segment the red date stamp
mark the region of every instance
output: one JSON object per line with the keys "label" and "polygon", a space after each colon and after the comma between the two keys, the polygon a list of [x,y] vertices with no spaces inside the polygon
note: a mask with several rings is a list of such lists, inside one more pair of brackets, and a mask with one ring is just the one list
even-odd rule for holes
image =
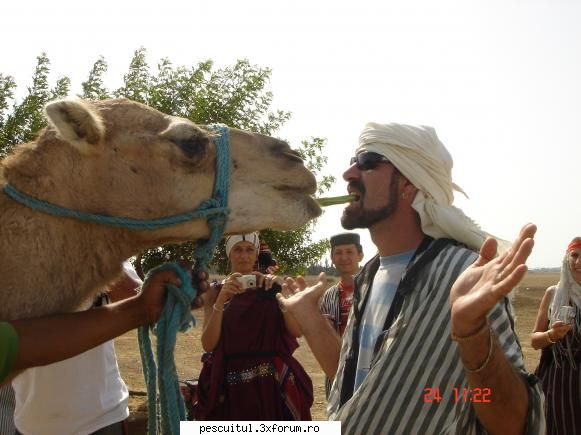
{"label": "red date stamp", "polygon": [[[472,388],[462,387],[464,388],[454,387],[451,390],[451,399],[456,403],[460,401],[474,403],[492,403],[492,389],[487,387],[483,388],[476,387]],[[443,400],[440,387],[434,387],[432,388],[425,388],[423,394],[423,399],[424,403],[438,403]],[[445,391],[443,391],[445,395]]]}

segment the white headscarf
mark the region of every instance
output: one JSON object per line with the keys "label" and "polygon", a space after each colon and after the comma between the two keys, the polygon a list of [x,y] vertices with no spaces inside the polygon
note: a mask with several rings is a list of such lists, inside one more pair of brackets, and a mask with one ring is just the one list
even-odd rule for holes
{"label": "white headscarf", "polygon": [[[549,313],[551,326],[556,321],[560,307],[573,305],[577,313],[581,308],[581,285],[575,281],[570,270],[569,259],[570,252],[567,252],[563,259],[560,274],[560,279],[556,287]],[[563,339],[558,341],[553,347],[553,353],[556,361],[560,364],[562,357],[567,357],[572,366],[576,367],[571,349],[570,336],[568,335]],[[575,319],[575,323],[576,333],[581,330],[581,316],[577,315]]]}
{"label": "white headscarf", "polygon": [[559,308],[563,306],[574,305],[579,308],[581,308],[581,285],[575,281],[572,275],[569,264],[569,257],[570,253],[568,252],[563,259],[560,274],[560,279],[556,287],[555,293],[551,304],[550,311],[551,323],[555,322]]}
{"label": "white headscarf", "polygon": [[[357,153],[371,151],[385,156],[419,190],[411,206],[418,212],[423,232],[435,238],[452,238],[478,251],[488,234],[458,208],[452,205],[454,199],[453,192],[455,190],[467,196],[464,191],[452,181],[451,172],[453,165],[452,157],[437,136],[434,128],[427,126],[415,126],[393,123],[386,124],[368,123],[360,135]],[[503,240],[499,240],[499,252],[503,252],[510,246]]]}
{"label": "white headscarf", "polygon": [[229,258],[231,250],[234,246],[236,244],[242,241],[248,241],[254,244],[257,251],[258,251],[260,245],[259,242],[259,232],[252,232],[254,233],[227,236],[225,244],[225,249],[227,257]]}

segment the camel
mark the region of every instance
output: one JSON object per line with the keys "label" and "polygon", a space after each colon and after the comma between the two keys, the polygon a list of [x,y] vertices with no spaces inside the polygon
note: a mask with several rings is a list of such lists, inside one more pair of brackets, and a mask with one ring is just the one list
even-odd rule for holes
{"label": "camel", "polygon": [[[0,188],[8,183],[28,195],[59,206],[85,212],[139,219],[149,219],[175,215],[193,209],[212,196],[216,156],[212,130],[185,119],[164,114],[145,105],[124,98],[103,101],[63,100],[50,103],[44,108],[50,126],[40,132],[35,141],[17,146],[14,152],[0,163]],[[120,275],[122,261],[147,248],[205,238],[209,233],[207,221],[198,219],[157,230],[131,230],[49,215],[26,207],[14,201],[2,191],[0,199],[0,320],[10,320],[84,309],[105,286]],[[231,179],[228,206],[231,210],[224,233],[244,233],[268,227],[281,230],[297,228],[322,212],[312,196],[316,190],[316,180],[297,153],[285,142],[263,135],[230,129]]]}

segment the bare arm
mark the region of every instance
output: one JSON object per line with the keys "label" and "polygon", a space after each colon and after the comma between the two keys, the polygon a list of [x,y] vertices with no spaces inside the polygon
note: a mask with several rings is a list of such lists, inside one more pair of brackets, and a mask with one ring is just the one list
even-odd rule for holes
{"label": "bare arm", "polygon": [[524,381],[511,364],[498,344],[493,332],[487,327],[487,315],[500,300],[505,297],[523,277],[527,270],[524,263],[532,251],[535,226],[530,224],[524,227],[508,253],[495,258],[497,244],[495,240],[489,239],[484,242],[478,260],[462,274],[453,286],[451,292],[451,306],[452,332],[458,339],[458,347],[469,385],[473,388],[489,388],[493,397],[491,403],[477,403],[473,405],[479,420],[489,434],[522,434],[526,424],[529,397]]}
{"label": "bare arm", "polygon": [[234,295],[244,292],[236,278],[236,276],[241,274],[232,274],[226,281],[218,294],[212,307],[207,307],[205,312],[210,314],[205,321],[204,328],[201,339],[203,349],[207,352],[213,351],[217,345],[220,339],[223,316],[228,303]]}
{"label": "bare arm", "polygon": [[561,339],[571,330],[572,326],[560,321],[555,322],[547,328],[549,324],[548,311],[553,298],[555,289],[554,287],[550,287],[545,293],[540,304],[535,324],[534,329],[531,335],[531,344],[534,349],[539,350],[550,346]]}
{"label": "bare arm", "polygon": [[284,325],[288,333],[293,337],[297,338],[303,335],[303,332],[301,331],[301,327],[297,321],[292,314],[285,310],[283,312],[281,308],[282,314],[284,321]]}
{"label": "bare arm", "polygon": [[125,300],[88,311],[63,314],[34,319],[18,320],[11,322],[19,337],[19,350],[9,378],[13,378],[18,372],[27,368],[49,364],[75,356],[139,326],[154,323],[158,320],[163,308],[165,296],[165,283],[181,284],[172,270],[155,273],[145,281],[142,294]]}
{"label": "bare arm", "polygon": [[215,304],[219,290],[215,285],[211,285],[209,290],[202,295],[203,303],[204,316],[203,325],[204,330],[213,312],[213,305]]}
{"label": "bare arm", "polygon": [[302,332],[299,324],[293,316],[288,312],[283,312],[283,317],[286,329],[289,334],[294,337],[297,338],[302,336]]}
{"label": "bare arm", "polygon": [[304,280],[298,279],[299,287],[305,289],[294,292],[289,282],[283,284],[283,293],[294,293],[289,298],[285,298],[283,294],[277,294],[277,298],[282,309],[290,313],[297,322],[315,357],[329,379],[334,379],[338,368],[340,349],[340,339],[324,316],[319,311],[318,300],[325,290],[326,284],[325,273],[320,273],[317,284],[308,288],[304,288]]}

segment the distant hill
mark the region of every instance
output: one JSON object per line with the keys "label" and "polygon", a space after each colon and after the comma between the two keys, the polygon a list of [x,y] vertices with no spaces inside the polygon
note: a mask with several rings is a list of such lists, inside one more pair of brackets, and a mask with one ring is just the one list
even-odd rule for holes
{"label": "distant hill", "polygon": [[529,272],[534,273],[538,272],[539,273],[558,273],[560,272],[560,268],[558,267],[554,267],[550,268],[548,267],[545,267],[541,268],[533,268],[529,269]]}

